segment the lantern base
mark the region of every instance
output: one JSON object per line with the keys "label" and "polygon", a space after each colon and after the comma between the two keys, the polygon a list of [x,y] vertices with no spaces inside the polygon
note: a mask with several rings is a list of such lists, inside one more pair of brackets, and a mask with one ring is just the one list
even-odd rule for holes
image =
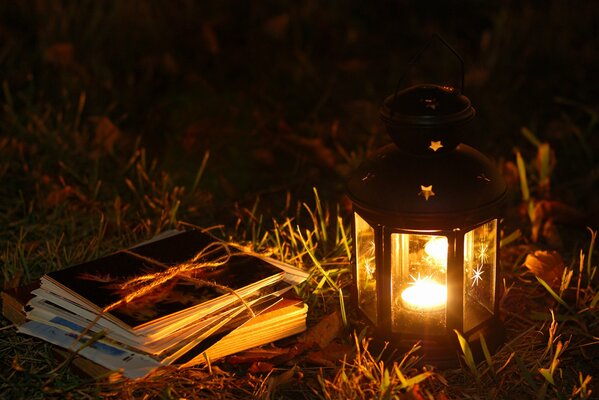
{"label": "lantern base", "polygon": [[[463,353],[455,332],[448,333],[443,336],[427,336],[419,337],[412,335],[408,337],[385,337],[381,334],[376,333],[371,344],[372,353],[381,354],[383,359],[390,360],[401,358],[417,344],[421,347],[415,355],[422,357],[418,364],[422,365],[429,364],[441,369],[452,369],[460,366],[460,357]],[[477,363],[483,360],[485,356],[482,347],[480,337],[484,337],[488,350],[492,355],[505,341],[505,330],[500,322],[491,322],[468,336],[467,340],[474,359]]]}

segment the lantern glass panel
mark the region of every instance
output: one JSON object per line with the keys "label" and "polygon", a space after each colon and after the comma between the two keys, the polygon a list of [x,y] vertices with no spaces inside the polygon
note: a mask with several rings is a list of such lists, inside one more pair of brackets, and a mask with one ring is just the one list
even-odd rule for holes
{"label": "lantern glass panel", "polygon": [[468,331],[493,316],[495,295],[496,267],[497,220],[492,220],[465,234],[464,254],[464,331]]}
{"label": "lantern glass panel", "polygon": [[376,324],[377,322],[377,302],[376,269],[375,234],[375,230],[363,219],[356,213],[355,218],[356,246],[356,262],[357,268],[358,298],[359,306],[366,315]]}
{"label": "lantern glass panel", "polygon": [[421,333],[425,329],[445,328],[446,322],[447,280],[448,241],[447,237],[425,234],[392,233],[391,238],[391,290],[392,328],[393,332]]}

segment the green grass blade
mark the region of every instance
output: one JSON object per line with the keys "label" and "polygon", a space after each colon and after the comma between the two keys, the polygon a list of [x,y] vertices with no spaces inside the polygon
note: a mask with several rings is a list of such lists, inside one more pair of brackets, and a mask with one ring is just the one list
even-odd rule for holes
{"label": "green grass blade", "polygon": [[518,239],[522,236],[522,231],[521,233],[520,229],[516,229],[515,231],[500,240],[500,248],[501,248],[513,242]]}
{"label": "green grass blade", "polygon": [[529,370],[528,369],[524,364],[524,363],[521,357],[517,355],[515,355],[515,360],[522,375],[522,376],[527,383],[533,390],[537,391],[538,389]]}
{"label": "green grass blade", "polygon": [[318,218],[320,222],[320,229],[323,242],[326,243],[327,241],[327,219],[322,207],[322,203],[319,196],[317,188],[313,186],[313,192],[315,197],[316,209]]}
{"label": "green grass blade", "polygon": [[347,329],[349,325],[348,323],[346,311],[345,306],[345,300],[344,300],[342,288],[339,288],[339,295],[340,309],[342,321],[345,328]]}
{"label": "green grass blade", "polygon": [[201,163],[190,190],[189,193],[192,194],[196,191],[202,176],[203,176],[210,155],[210,151],[206,151],[203,158]]}
{"label": "green grass blade", "polygon": [[556,293],[555,292],[545,281],[537,276],[534,277],[541,283],[541,284],[551,295],[558,303],[562,305],[571,312],[573,312],[573,311],[569,305]]}
{"label": "green grass blade", "polygon": [[549,177],[551,172],[551,162],[550,164],[551,156],[551,149],[549,143],[542,143],[538,148],[538,153],[540,160],[539,176],[541,184],[548,184]]}
{"label": "green grass blade", "polygon": [[494,380],[496,377],[496,375],[491,355],[489,350],[485,339],[483,335],[481,333],[481,339],[480,337],[481,344],[481,348],[482,348],[485,359],[489,367],[489,370]]}
{"label": "green grass blade", "polygon": [[533,132],[526,127],[522,127],[520,131],[523,136],[532,144],[536,147],[540,147],[542,144],[540,140],[536,137]]}
{"label": "green grass blade", "polygon": [[530,199],[530,193],[528,184],[527,180],[526,167],[523,159],[519,150],[516,150],[516,156],[517,166],[519,174],[520,180],[520,185],[522,196],[523,201],[528,202]]}
{"label": "green grass blade", "polygon": [[460,333],[460,332],[454,329],[454,331],[457,336],[463,355],[464,360],[466,364],[471,371],[475,378],[478,384],[480,381],[480,375],[475,363],[471,349],[467,341]]}
{"label": "green grass blade", "polygon": [[346,254],[348,260],[351,260],[351,251],[350,249],[348,240],[343,223],[343,220],[340,215],[336,218],[338,219],[338,224],[339,230],[341,234],[341,238]]}
{"label": "green grass blade", "polygon": [[587,263],[587,275],[589,280],[591,280],[592,258],[593,253],[596,240],[597,236],[597,231],[592,230],[591,228],[587,227],[587,228],[591,234],[591,239],[588,252]]}
{"label": "green grass blade", "polygon": [[407,387],[411,388],[429,378],[430,377],[435,375],[435,373],[431,371],[425,371],[413,377],[409,378],[405,381]]}
{"label": "green grass blade", "polygon": [[338,292],[339,288],[329,275],[329,273],[323,268],[321,264],[315,256],[313,252],[311,247],[303,236],[299,227],[298,226],[297,231],[299,234],[300,239],[304,247],[304,248],[316,267],[319,271],[326,279],[330,286]]}
{"label": "green grass blade", "polygon": [[596,293],[591,302],[590,307],[593,308],[596,306],[599,301],[599,292],[597,293]]}
{"label": "green grass blade", "polygon": [[540,368],[539,371],[541,374],[546,380],[548,382],[553,386],[555,386],[554,378],[553,377],[549,368]]}

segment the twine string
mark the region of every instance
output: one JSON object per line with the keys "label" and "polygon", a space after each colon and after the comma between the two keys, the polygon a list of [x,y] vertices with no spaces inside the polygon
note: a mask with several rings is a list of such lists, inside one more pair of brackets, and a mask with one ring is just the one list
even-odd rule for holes
{"label": "twine string", "polygon": [[[245,247],[237,244],[217,241],[210,243],[190,259],[182,263],[170,266],[155,259],[126,249],[119,252],[130,255],[148,264],[162,268],[162,271],[154,272],[134,277],[120,284],[119,289],[125,293],[122,298],[104,307],[96,317],[87,325],[73,342],[70,350],[74,350],[75,346],[105,314],[140,297],[145,295],[176,277],[190,279],[189,275],[194,272],[206,268],[215,268],[225,265],[233,256],[246,255],[259,255]],[[252,318],[256,316],[247,301],[236,291],[228,286],[204,279],[200,279],[193,277],[193,282],[202,286],[207,286],[227,292],[235,296],[245,307]],[[224,252],[213,259],[206,260],[206,258]],[[238,251],[233,253],[232,248]]]}

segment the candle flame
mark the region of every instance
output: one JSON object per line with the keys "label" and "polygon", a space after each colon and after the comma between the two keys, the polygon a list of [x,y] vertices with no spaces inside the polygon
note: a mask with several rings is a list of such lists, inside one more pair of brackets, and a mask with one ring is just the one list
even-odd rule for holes
{"label": "candle flame", "polygon": [[405,306],[411,309],[419,311],[428,311],[439,310],[445,306],[447,299],[447,290],[446,286],[433,281],[430,276],[422,278],[419,275],[417,278],[411,277],[414,281],[409,283],[411,285],[402,291],[401,297]]}

